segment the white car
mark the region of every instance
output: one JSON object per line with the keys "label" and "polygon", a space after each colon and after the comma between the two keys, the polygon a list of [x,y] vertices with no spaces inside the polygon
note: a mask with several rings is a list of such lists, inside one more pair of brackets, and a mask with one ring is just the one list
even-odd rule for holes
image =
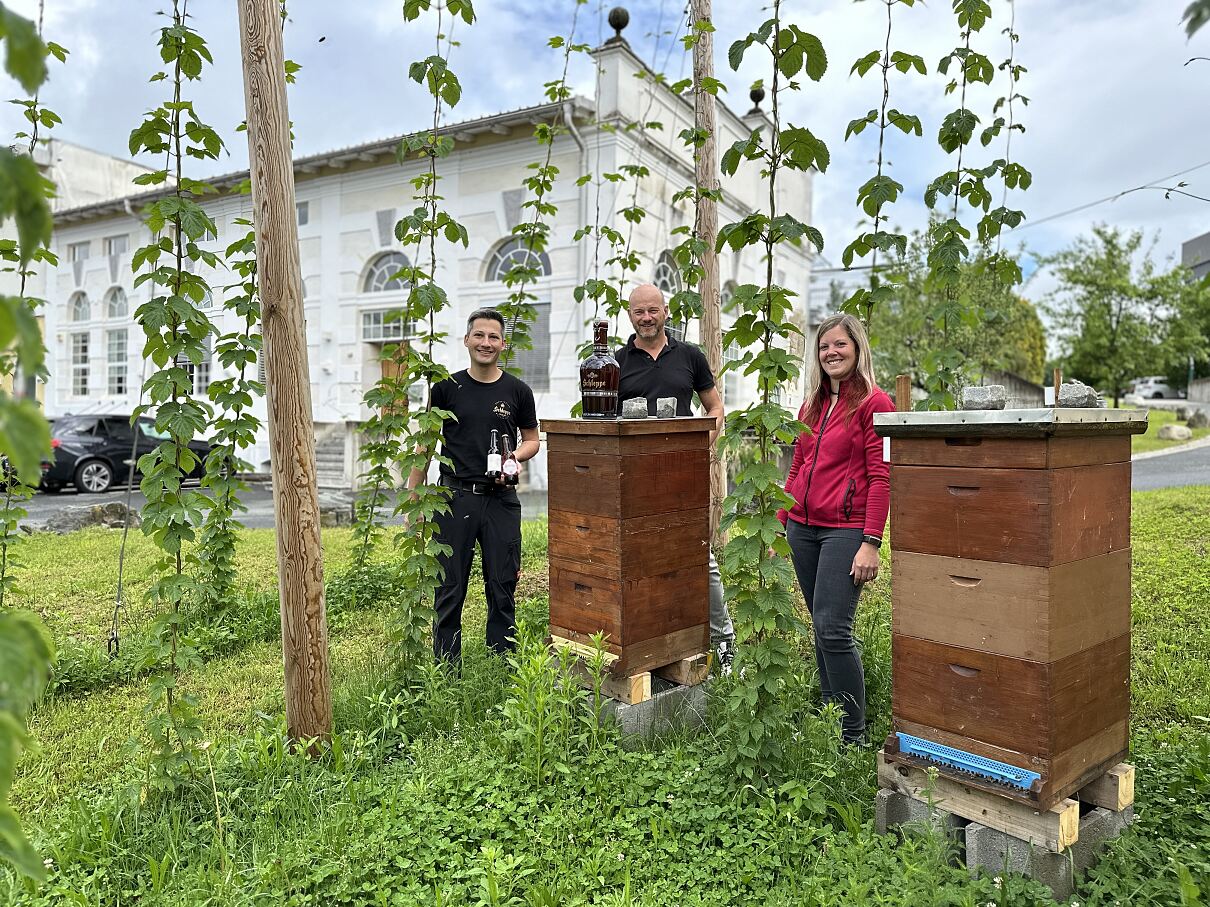
{"label": "white car", "polygon": [[1166,376],[1152,376],[1138,379],[1133,383],[1132,392],[1142,398],[1147,399],[1175,398],[1185,396],[1167,384]]}

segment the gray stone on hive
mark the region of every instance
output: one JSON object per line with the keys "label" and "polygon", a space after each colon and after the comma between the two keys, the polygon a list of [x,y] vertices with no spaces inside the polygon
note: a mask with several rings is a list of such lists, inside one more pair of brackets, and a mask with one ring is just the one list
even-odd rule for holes
{"label": "gray stone on hive", "polygon": [[675,397],[657,398],[656,418],[675,418],[677,414],[677,401]]}
{"label": "gray stone on hive", "polygon": [[1098,806],[1080,818],[1078,840],[1062,853],[1055,853],[975,822],[966,826],[966,860],[969,871],[997,876],[1006,870],[1028,876],[1048,886],[1057,900],[1064,900],[1073,893],[1077,876],[1096,864],[1100,852],[1109,841],[1116,839],[1134,818],[1133,806],[1118,813]]}
{"label": "gray stone on hive", "polygon": [[1204,409],[1198,409],[1190,413],[1187,419],[1187,426],[1191,429],[1198,429],[1210,427],[1210,414]]}
{"label": "gray stone on hive", "polygon": [[966,824],[966,820],[954,814],[934,806],[930,809],[929,804],[893,790],[883,789],[876,794],[875,812],[876,830],[879,834],[898,833],[914,828],[921,830],[929,828],[942,833],[954,840],[959,840],[961,830]]}
{"label": "gray stone on hive", "polygon": [[1061,384],[1059,391],[1058,406],[1064,408],[1097,408],[1104,405],[1095,389],[1077,380]]}
{"label": "gray stone on hive", "polygon": [[622,404],[621,418],[626,419],[644,419],[648,417],[649,411],[648,403],[645,397],[637,397],[625,400]]}
{"label": "gray stone on hive", "polygon": [[1001,385],[991,385],[983,386],[971,385],[962,389],[961,409],[966,410],[1004,410],[1007,400],[1006,388]]}
{"label": "gray stone on hive", "polygon": [[1189,427],[1173,423],[1161,427],[1157,434],[1158,439],[1169,441],[1186,441],[1192,439],[1192,431]]}

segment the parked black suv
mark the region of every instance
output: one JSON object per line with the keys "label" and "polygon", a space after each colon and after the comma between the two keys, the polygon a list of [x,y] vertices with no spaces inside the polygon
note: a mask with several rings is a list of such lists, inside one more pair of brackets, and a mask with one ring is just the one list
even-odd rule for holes
{"label": "parked black suv", "polygon": [[[168,437],[155,429],[153,418],[140,417],[133,428],[129,415],[69,415],[57,419],[52,427],[51,458],[43,462],[41,488],[53,493],[71,483],[82,493],[98,493],[106,491],[116,482],[126,482],[130,466]],[[209,442],[198,439],[188,444],[202,462],[211,450]],[[200,461],[192,475],[200,476],[204,467]],[[138,444],[134,446],[137,432]]]}

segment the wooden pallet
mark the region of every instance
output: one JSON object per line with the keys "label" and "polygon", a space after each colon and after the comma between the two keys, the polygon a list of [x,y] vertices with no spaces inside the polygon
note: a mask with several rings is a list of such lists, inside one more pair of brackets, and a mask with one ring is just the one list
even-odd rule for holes
{"label": "wooden pallet", "polygon": [[[615,653],[603,652],[606,671],[601,683],[601,692],[606,697],[628,705],[648,701],[652,695],[652,678],[653,674],[671,682],[684,686],[698,685],[705,680],[709,671],[711,655],[704,653],[682,659],[628,676],[612,674],[609,669],[619,659]],[[584,643],[558,636],[550,636],[550,645],[555,650],[566,649],[578,656],[573,666],[577,677],[585,686],[592,686],[594,679],[588,665],[597,655],[597,650]]]}
{"label": "wooden pallet", "polygon": [[1082,803],[1119,812],[1134,804],[1134,767],[1126,763],[1118,764],[1068,798],[1043,811],[1033,809],[1027,805],[976,786],[970,786],[938,772],[933,778],[921,760],[892,761],[879,751],[877,772],[880,787],[896,791],[920,802],[928,802],[944,811],[998,830],[1018,839],[1059,854],[1078,840]]}

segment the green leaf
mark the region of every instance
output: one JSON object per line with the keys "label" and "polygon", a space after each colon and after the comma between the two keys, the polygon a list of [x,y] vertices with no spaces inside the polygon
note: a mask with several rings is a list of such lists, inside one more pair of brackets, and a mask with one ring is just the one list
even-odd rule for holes
{"label": "green leaf", "polygon": [[29,95],[35,94],[47,77],[46,57],[48,52],[40,37],[33,22],[7,9],[4,5],[0,3],[0,36],[5,46],[5,69]]}
{"label": "green leaf", "polygon": [[850,76],[855,72],[860,76],[863,76],[875,65],[880,61],[882,54],[882,50],[876,49],[857,59],[850,69]]}

